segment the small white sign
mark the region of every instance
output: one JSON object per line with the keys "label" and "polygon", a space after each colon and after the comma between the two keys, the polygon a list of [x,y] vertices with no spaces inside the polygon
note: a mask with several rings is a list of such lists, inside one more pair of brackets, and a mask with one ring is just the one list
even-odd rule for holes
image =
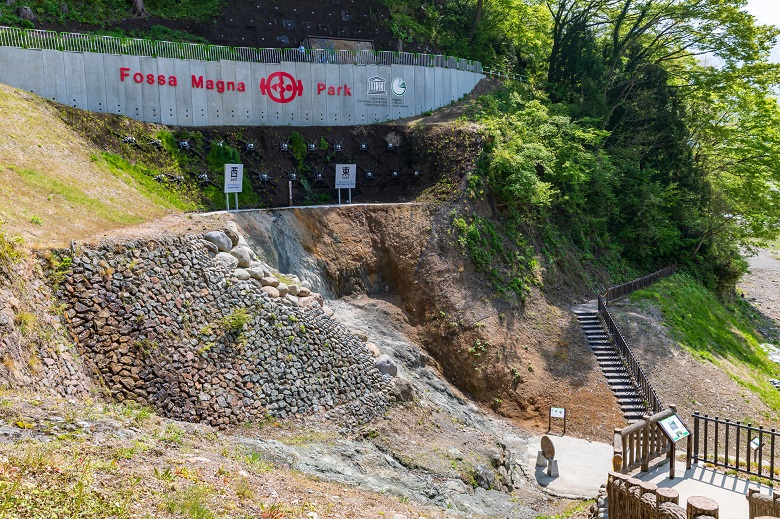
{"label": "small white sign", "polygon": [[759,437],[755,437],[751,442],[750,445],[752,450],[758,450],[761,446],[760,442]]}
{"label": "small white sign", "polygon": [[564,418],[565,416],[565,408],[554,407],[550,407],[550,417],[553,418]]}
{"label": "small white sign", "polygon": [[243,172],[243,164],[225,164],[225,176],[224,193],[238,193],[242,192]]}
{"label": "small white sign", "polygon": [[337,164],[335,167],[335,189],[352,189],[356,187],[357,168],[355,164]]}
{"label": "small white sign", "polygon": [[675,442],[690,435],[690,433],[676,414],[658,422],[672,442]]}

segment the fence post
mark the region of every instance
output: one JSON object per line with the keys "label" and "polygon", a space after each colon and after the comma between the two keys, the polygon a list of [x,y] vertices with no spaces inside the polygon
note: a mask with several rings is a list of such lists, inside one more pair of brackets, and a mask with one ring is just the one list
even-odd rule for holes
{"label": "fence post", "polygon": [[699,456],[698,457],[699,436],[699,413],[695,411],[692,416],[694,420],[694,457],[698,462]]}
{"label": "fence post", "polygon": [[648,472],[649,458],[649,451],[650,453],[649,444],[649,420],[650,416],[646,414],[641,417],[644,422],[644,426],[642,430],[641,451],[641,472]]}

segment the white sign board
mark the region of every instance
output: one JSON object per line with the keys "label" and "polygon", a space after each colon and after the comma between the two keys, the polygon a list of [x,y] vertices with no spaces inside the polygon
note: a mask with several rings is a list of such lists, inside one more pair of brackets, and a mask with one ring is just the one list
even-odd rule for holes
{"label": "white sign board", "polygon": [[551,407],[550,410],[550,417],[553,418],[564,418],[565,416],[565,408]]}
{"label": "white sign board", "polygon": [[761,443],[760,442],[759,437],[755,437],[751,442],[750,445],[752,450],[757,450],[761,447]]}
{"label": "white sign board", "polygon": [[225,164],[225,168],[224,170],[225,174],[224,193],[238,193],[242,192],[243,170],[243,164]]}
{"label": "white sign board", "polygon": [[673,442],[675,442],[690,435],[690,433],[676,414],[658,422],[668,437]]}
{"label": "white sign board", "polygon": [[356,187],[357,168],[355,164],[337,164],[335,167],[335,189],[352,189]]}

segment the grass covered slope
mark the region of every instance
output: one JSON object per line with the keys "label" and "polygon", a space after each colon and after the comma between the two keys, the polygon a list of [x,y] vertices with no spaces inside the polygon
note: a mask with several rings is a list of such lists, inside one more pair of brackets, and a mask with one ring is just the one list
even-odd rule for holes
{"label": "grass covered slope", "polygon": [[780,366],[769,359],[761,345],[765,340],[756,329],[757,312],[743,300],[725,303],[695,280],[684,274],[677,274],[630,296],[627,300],[616,303],[611,311],[659,395],[665,404],[678,404],[686,413],[695,410],[731,419],[754,421],[768,425],[767,421],[777,424],[780,411],[780,393],[768,381],[780,375]]}
{"label": "grass covered slope", "polygon": [[162,188],[124,161],[116,161],[100,152],[63,122],[54,107],[38,97],[6,86],[0,85],[0,159],[0,220],[7,235],[22,237],[27,243],[37,246],[55,245],[100,234],[110,229],[157,219],[170,211],[179,211],[190,207],[186,201]]}

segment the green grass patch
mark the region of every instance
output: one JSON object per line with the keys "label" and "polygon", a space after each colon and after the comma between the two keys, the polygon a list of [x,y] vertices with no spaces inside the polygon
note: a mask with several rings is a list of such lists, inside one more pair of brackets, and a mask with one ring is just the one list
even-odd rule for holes
{"label": "green grass patch", "polygon": [[147,166],[131,163],[119,156],[108,152],[104,152],[99,156],[93,155],[93,161],[102,162],[111,173],[122,181],[135,186],[142,195],[159,205],[171,209],[177,209],[183,211],[191,211],[197,209],[197,204],[191,201],[185,188],[180,190],[167,183],[161,183],[153,179],[161,172]]}
{"label": "green grass patch", "polygon": [[[109,26],[112,22],[131,17],[129,5],[125,0],[91,0],[87,2],[76,0],[27,0],[21,4],[30,6],[40,20],[50,22],[60,22],[73,21],[102,27]],[[145,7],[150,15],[169,20],[194,20],[204,22],[212,22],[221,15],[223,0],[204,0],[197,2],[189,2],[182,0],[145,0]],[[21,20],[15,13],[15,9],[3,8],[0,12],[0,23],[11,25],[32,28],[32,23]]]}
{"label": "green grass patch", "polygon": [[124,211],[110,201],[103,201],[90,196],[73,184],[61,181],[31,169],[17,168],[13,170],[19,175],[20,180],[30,191],[54,197],[61,197],[72,207],[74,211],[82,214],[90,213],[99,218],[113,222],[129,225],[139,223],[143,220],[140,217]]}
{"label": "green grass patch", "polygon": [[652,302],[662,311],[665,323],[670,329],[675,340],[699,359],[712,362],[720,367],[742,386],[758,394],[765,403],[776,411],[780,411],[780,393],[767,380],[778,377],[780,366],[769,359],[767,354],[760,346],[762,339],[753,324],[751,307],[741,299],[731,303],[723,303],[709,290],[686,274],[678,273],[630,296],[631,300],[637,302]]}

